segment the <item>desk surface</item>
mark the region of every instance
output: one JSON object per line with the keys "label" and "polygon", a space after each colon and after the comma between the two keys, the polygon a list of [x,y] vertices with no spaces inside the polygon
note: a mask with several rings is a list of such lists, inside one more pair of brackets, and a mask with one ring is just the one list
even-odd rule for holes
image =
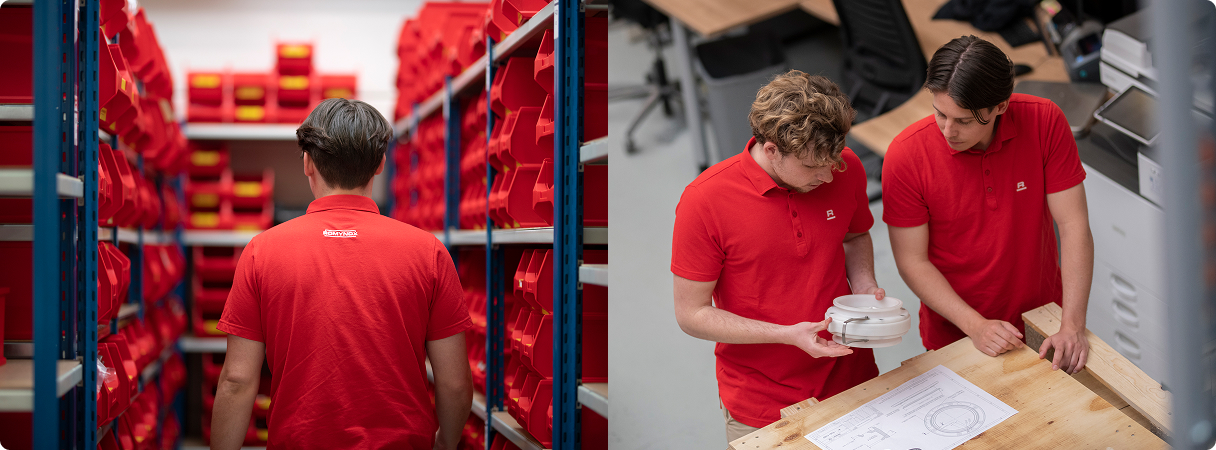
{"label": "desk surface", "polygon": [[777,15],[798,7],[798,0],[644,0],[649,4],[671,17],[676,19],[703,36],[713,36],[736,27],[748,25]]}
{"label": "desk surface", "polygon": [[1052,371],[1050,362],[1039,359],[1037,353],[1026,346],[994,358],[983,354],[974,348],[968,337],[942,349],[925,353],[906,361],[898,368],[812,406],[799,411],[731,443],[734,449],[818,449],[804,436],[869,401],[938,365],[943,365],[1018,411],[1015,415],[959,447],[963,449],[1045,448],[1121,448],[1154,449],[1167,448],[1167,443],[1086,387],[1061,371]]}

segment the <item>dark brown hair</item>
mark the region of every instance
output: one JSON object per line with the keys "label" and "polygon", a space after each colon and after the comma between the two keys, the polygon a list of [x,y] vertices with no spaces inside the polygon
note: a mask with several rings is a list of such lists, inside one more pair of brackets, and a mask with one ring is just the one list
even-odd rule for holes
{"label": "dark brown hair", "polygon": [[301,152],[309,154],[325,182],[332,187],[343,189],[354,189],[367,185],[375,174],[388,147],[393,132],[387,120],[373,107],[361,101],[338,98],[331,98],[321,102],[309,115],[295,132]]}
{"label": "dark brown hair", "polygon": [[821,76],[808,74],[797,70],[792,70],[775,77],[770,83],[760,89],[749,113],[749,120],[753,135],[759,143],[773,142],[784,156],[791,154],[800,159],[811,153],[817,162],[829,164],[836,170],[845,170],[845,164],[841,156],[845,139],[856,113],[848,99],[833,82]]}
{"label": "dark brown hair", "polygon": [[934,94],[945,92],[959,107],[971,110],[975,119],[982,124],[988,124],[980,116],[978,110],[983,109],[990,110],[1010,98],[1013,90],[1014,78],[1013,64],[1006,54],[993,44],[975,36],[970,35],[953,39],[937,50],[928,65],[925,87]]}

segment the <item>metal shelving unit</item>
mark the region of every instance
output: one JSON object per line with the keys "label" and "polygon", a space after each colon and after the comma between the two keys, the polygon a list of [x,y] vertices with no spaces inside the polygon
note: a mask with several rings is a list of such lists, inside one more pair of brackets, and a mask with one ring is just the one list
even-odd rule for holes
{"label": "metal shelving unit", "polygon": [[[33,196],[35,188],[35,171],[31,169],[0,169],[0,197],[23,197],[27,198]],[[81,179],[61,173],[55,173],[53,187],[59,198],[84,198],[84,184]]]}
{"label": "metal shelving unit", "polygon": [[226,353],[226,337],[201,337],[183,336],[178,341],[179,345],[183,352],[190,353]]}
{"label": "metal shelving unit", "polygon": [[[580,384],[581,324],[581,278],[607,285],[606,265],[579,266],[583,245],[607,245],[607,227],[582,227],[582,164],[607,164],[605,139],[582,143],[583,38],[584,2],[561,3],[553,1],[499,44],[487,39],[487,53],[459,75],[446,81],[444,88],[413,107],[411,114],[395,123],[394,139],[400,139],[413,131],[422,118],[430,116],[442,108],[445,122],[445,140],[445,229],[433,234],[450,248],[458,246],[485,246],[487,295],[487,390],[485,398],[475,398],[473,408],[479,417],[487,418],[487,447],[496,433],[500,433],[525,450],[542,448],[503,408],[502,380],[504,367],[501,344],[505,326],[505,304],[502,284],[506,272],[501,245],[520,244],[551,245],[559,263],[554,265],[554,339],[553,448],[563,449],[574,448],[580,439],[580,401],[603,416],[607,413],[607,384]],[[487,219],[486,229],[457,229],[459,198],[459,149],[459,119],[457,97],[462,93],[476,89],[474,81],[482,79],[486,93],[490,90],[496,65],[547,29],[555,29],[555,124],[554,165],[555,199],[563,199],[554,205],[555,227],[515,229],[493,229],[493,223]],[[492,133],[494,117],[489,115],[486,126],[487,139]],[[487,181],[492,185],[495,174],[492,167],[487,167]]]}
{"label": "metal shelving unit", "polygon": [[[34,368],[35,361],[30,359],[12,359],[0,368],[0,412],[26,412],[35,411]],[[76,360],[59,360],[55,366],[57,371],[54,378],[55,398],[61,398],[82,382],[84,370],[80,361]]]}
{"label": "metal shelving unit", "polygon": [[258,235],[261,231],[210,230],[191,230],[183,233],[183,244],[187,246],[243,246],[248,244],[254,236]]}
{"label": "metal shelving unit", "polygon": [[[21,104],[0,104],[0,121],[12,121],[29,122],[33,120],[34,114],[34,106]],[[12,4],[12,0],[6,3]]]}

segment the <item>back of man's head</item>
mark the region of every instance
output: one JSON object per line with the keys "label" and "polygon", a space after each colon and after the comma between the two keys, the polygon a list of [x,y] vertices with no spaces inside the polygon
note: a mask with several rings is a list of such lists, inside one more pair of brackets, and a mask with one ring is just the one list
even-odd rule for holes
{"label": "back of man's head", "polygon": [[845,166],[841,156],[846,136],[856,115],[848,99],[835,84],[823,76],[811,75],[795,70],[774,77],[770,83],[760,89],[749,113],[749,120],[753,135],[759,143],[773,142],[783,155],[792,155],[800,160],[810,154],[815,161],[832,165],[839,170],[843,170]]}
{"label": "back of man's head", "polygon": [[332,98],[323,101],[313,110],[296,131],[299,148],[309,155],[324,181],[332,188],[347,189],[356,189],[367,185],[375,174],[386,152],[392,136],[391,125],[376,109],[361,101],[338,98]]}

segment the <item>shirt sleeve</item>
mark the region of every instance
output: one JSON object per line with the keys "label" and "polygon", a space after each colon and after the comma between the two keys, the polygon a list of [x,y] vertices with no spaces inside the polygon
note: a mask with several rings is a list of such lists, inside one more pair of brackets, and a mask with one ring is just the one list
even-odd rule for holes
{"label": "shirt sleeve", "polygon": [[434,263],[435,271],[434,288],[430,304],[430,315],[427,326],[426,340],[431,341],[447,338],[471,328],[472,324],[462,288],[453,260],[445,248],[435,240]]}
{"label": "shirt sleeve", "polygon": [[1064,191],[1082,182],[1085,178],[1086,174],[1080,160],[1077,145],[1066,118],[1058,106],[1049,102],[1044,106],[1047,110],[1043,126],[1045,131],[1042,136],[1044,153],[1044,173],[1046,182],[1045,191],[1049,194]]}
{"label": "shirt sleeve", "polygon": [[725,253],[722,247],[714,218],[708,204],[699,187],[690,185],[685,190],[677,206],[673,235],[671,270],[673,274],[690,280],[702,282],[717,281],[725,262]]}
{"label": "shirt sleeve", "polygon": [[864,167],[860,160],[849,148],[845,155],[847,166],[846,175],[854,178],[854,182],[857,186],[855,190],[855,194],[857,205],[850,222],[848,233],[863,233],[869,230],[874,224],[874,219],[869,207],[869,198],[867,192],[867,180]]}
{"label": "shirt sleeve", "polygon": [[891,144],[884,158],[882,173],[883,209],[883,221],[893,227],[914,227],[927,223],[930,217],[928,206],[924,198],[921,178],[909,149],[910,143],[897,140]]}
{"label": "shirt sleeve", "polygon": [[261,304],[260,286],[257,271],[257,245],[255,239],[243,250],[236,269],[232,287],[227,298],[217,329],[226,333],[254,341],[265,342],[260,308]]}

